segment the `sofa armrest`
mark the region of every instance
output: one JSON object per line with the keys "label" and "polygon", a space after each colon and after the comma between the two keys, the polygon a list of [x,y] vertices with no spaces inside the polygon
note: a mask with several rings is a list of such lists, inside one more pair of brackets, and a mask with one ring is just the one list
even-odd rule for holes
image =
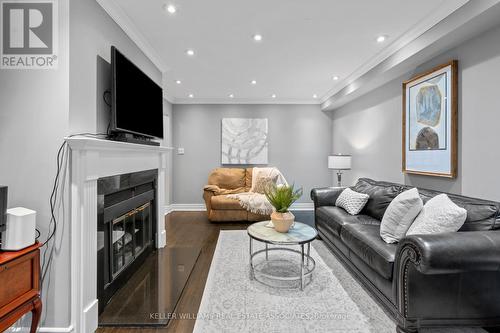
{"label": "sofa armrest", "polygon": [[500,271],[500,231],[472,231],[466,232],[443,233],[428,235],[414,235],[404,238],[400,243],[398,250],[398,257],[397,261],[400,263],[409,260],[413,263],[419,272],[425,274],[449,274],[476,271]]}
{"label": "sofa armrest", "polygon": [[219,192],[222,190],[216,185],[205,185],[204,187],[204,191],[207,191],[215,193]]}
{"label": "sofa armrest", "polygon": [[346,187],[326,187],[324,188],[315,188],[311,190],[310,196],[314,203],[315,208],[323,206],[334,206],[337,199],[340,194]]}
{"label": "sofa armrest", "polygon": [[213,191],[205,189],[204,188],[203,197],[203,198],[205,202],[207,213],[209,215],[210,215],[211,207],[211,198],[215,195]]}

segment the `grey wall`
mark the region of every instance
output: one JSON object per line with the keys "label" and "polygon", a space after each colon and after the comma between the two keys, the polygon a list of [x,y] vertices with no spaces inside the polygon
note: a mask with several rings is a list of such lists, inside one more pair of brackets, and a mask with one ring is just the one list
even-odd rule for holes
{"label": "grey wall", "polygon": [[[497,171],[500,160],[500,152],[497,147],[500,137],[498,126],[500,122],[500,100],[498,96],[498,77],[500,77],[500,27],[496,28],[453,49],[420,66],[410,73],[332,112],[332,140],[334,152],[349,153],[353,154],[353,170],[346,173],[346,181],[351,184],[358,178],[363,176],[392,181],[495,200],[500,200],[499,181]],[[421,72],[452,59],[459,59],[459,151],[458,177],[452,180],[435,177],[419,176],[405,176],[401,171],[401,160],[402,82]]]}
{"label": "grey wall", "polygon": [[70,129],[72,133],[92,132],[101,131],[106,129],[109,116],[109,109],[103,104],[102,95],[110,83],[109,78],[110,49],[112,45],[116,46],[119,50],[160,86],[162,82],[162,74],[134,43],[100,6],[96,1],[72,1],[70,11],[70,110]]}
{"label": "grey wall", "polygon": [[331,150],[331,122],[328,116],[321,111],[319,105],[173,105],[173,142],[175,147],[181,147],[185,149],[185,155],[178,155],[174,152],[173,163],[174,176],[173,189],[173,203],[178,204],[195,204],[202,203],[202,188],[206,183],[209,172],[214,168],[221,166],[221,121],[223,117],[262,118],[268,118],[269,133],[269,166],[275,166],[280,169],[288,181],[304,188],[304,194],[299,202],[309,202],[309,192],[312,187],[331,185],[331,174],[327,166],[327,158]]}
{"label": "grey wall", "polygon": [[[173,127],[172,121],[173,111],[173,106],[171,103],[164,99],[164,133],[163,146],[169,147],[173,147],[173,135],[172,131]],[[167,167],[166,184],[166,188],[167,192],[165,198],[165,205],[169,205],[172,204],[173,198],[173,151],[167,157]]]}
{"label": "grey wall", "polygon": [[[49,200],[56,171],[56,153],[64,138],[68,134],[69,86],[69,48],[68,44],[69,28],[69,5],[67,1],[58,1],[59,35],[59,67],[54,70],[0,70],[0,183],[9,186],[8,207],[23,206],[37,211],[37,226],[42,234],[41,241],[46,239],[50,217]],[[61,209],[56,212],[60,222],[59,231],[56,237],[54,259],[50,272],[43,286],[42,293],[44,304],[43,324],[51,326],[64,327],[69,325],[70,312],[70,296],[69,229],[66,223],[68,214]]]}
{"label": "grey wall", "polygon": [[[0,184],[9,185],[9,207],[24,206],[37,211],[37,226],[42,234],[41,241],[46,239],[50,217],[49,200],[56,171],[56,153],[65,136],[74,133],[102,130],[98,123],[106,122],[106,109],[102,104],[102,90],[109,86],[110,45],[115,45],[157,82],[161,85],[161,73],[155,67],[95,1],[72,1],[70,6],[68,1],[58,1],[59,33],[59,68],[55,70],[0,70],[0,157]],[[44,308],[42,327],[68,327],[70,323],[70,235],[67,187],[57,214],[59,223],[54,250],[54,259],[42,289]],[[62,184],[68,185],[66,177]]]}

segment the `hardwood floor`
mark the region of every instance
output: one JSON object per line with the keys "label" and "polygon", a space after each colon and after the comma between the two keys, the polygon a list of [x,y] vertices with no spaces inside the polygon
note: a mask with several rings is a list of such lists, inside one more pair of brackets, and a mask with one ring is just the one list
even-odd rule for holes
{"label": "hardwood floor", "polygon": [[166,328],[141,328],[107,327],[98,329],[97,333],[135,333],[139,332],[148,333],[158,332],[173,333],[187,333],[192,332],[195,321],[194,317],[199,308],[214,251],[216,246],[220,230],[236,230],[247,229],[248,223],[212,223],[208,221],[205,212],[173,212],[166,217],[167,242],[167,247],[186,246],[201,246],[201,252],[190,276],[175,310],[175,316],[183,315],[190,319],[173,319]]}

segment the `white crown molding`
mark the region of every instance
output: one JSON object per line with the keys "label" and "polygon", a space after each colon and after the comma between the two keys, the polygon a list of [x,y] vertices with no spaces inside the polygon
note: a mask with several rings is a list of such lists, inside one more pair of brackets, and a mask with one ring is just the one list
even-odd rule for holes
{"label": "white crown molding", "polygon": [[[195,211],[197,212],[206,211],[206,207],[205,204],[173,204],[165,206],[165,215],[166,215],[172,212],[181,211],[187,211],[191,212]],[[314,203],[294,203],[289,210],[294,211],[314,211]]]}
{"label": "white crown molding", "polygon": [[95,0],[129,37],[150,60],[162,73],[166,72],[168,68],[156,51],[143,35],[137,28],[131,19],[125,12],[116,2],[116,0]]}
{"label": "white crown molding", "polygon": [[163,98],[167,100],[170,104],[175,104],[175,100],[176,100],[174,96],[169,93],[171,92],[167,89],[167,85],[166,83],[168,79],[168,72],[162,72],[162,82],[163,94]]}
{"label": "white crown molding", "polygon": [[[391,42],[388,46],[383,49],[376,55],[356,69],[347,77],[340,81],[321,98],[321,103],[324,103],[327,99],[341,90],[346,86],[350,84],[357,79],[362,76],[374,67],[405,46],[444,19],[449,16],[451,11],[456,8],[456,2],[443,2],[438,8],[429,15],[425,17],[399,37]],[[460,0],[463,7],[469,0]]]}
{"label": "white crown molding", "polygon": [[319,99],[272,99],[260,98],[256,99],[248,98],[234,98],[232,99],[226,98],[175,98],[175,104],[271,104],[273,105],[278,104],[317,105],[321,104]]}
{"label": "white crown molding", "polygon": [[498,14],[500,10],[500,0],[484,0],[482,1],[470,1],[420,35],[414,33],[416,38],[401,43],[402,47],[386,57],[357,77],[353,76],[350,81],[346,80],[335,90],[333,95],[322,98],[322,111],[332,111],[387,83],[412,71],[418,66],[451,48],[498,24]]}

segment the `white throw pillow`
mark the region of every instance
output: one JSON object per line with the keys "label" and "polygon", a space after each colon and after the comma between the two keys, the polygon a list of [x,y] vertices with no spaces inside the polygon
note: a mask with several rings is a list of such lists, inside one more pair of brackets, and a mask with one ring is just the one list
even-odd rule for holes
{"label": "white throw pillow", "polygon": [[440,194],[429,200],[424,206],[421,212],[417,217],[409,229],[406,235],[425,234],[431,234],[447,232],[455,232],[459,230],[465,222],[467,215],[467,211],[453,203],[446,194]]}
{"label": "white throw pillow", "polygon": [[397,243],[403,238],[404,238],[408,230],[416,218],[423,208],[423,202],[416,187],[412,189],[402,192],[392,200],[385,212],[381,222],[380,235],[386,243]]}
{"label": "white throw pillow", "polygon": [[363,208],[369,199],[369,195],[367,194],[356,192],[349,188],[345,188],[339,196],[336,201],[335,205],[339,207],[344,208],[349,214],[353,215],[357,215]]}

